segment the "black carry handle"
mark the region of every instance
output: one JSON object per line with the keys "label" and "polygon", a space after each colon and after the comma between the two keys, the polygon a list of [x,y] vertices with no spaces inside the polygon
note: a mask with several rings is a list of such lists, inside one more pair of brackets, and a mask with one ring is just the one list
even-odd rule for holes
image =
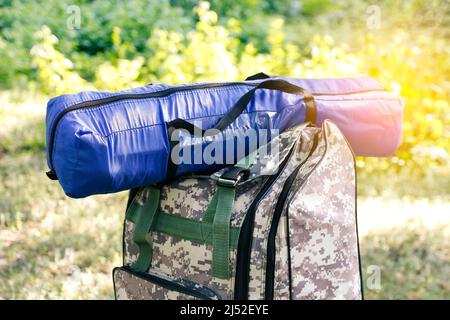
{"label": "black carry handle", "polygon": [[257,89],[268,89],[277,90],[288,93],[303,95],[306,108],[306,121],[308,121],[315,125],[316,117],[316,109],[313,95],[308,91],[287,81],[279,79],[270,79],[260,83],[241,97],[238,101],[224,117],[218,122],[214,128],[222,131],[237,119],[245,109],[253,97]]}
{"label": "black carry handle", "polygon": [[[268,89],[277,90],[288,93],[293,94],[303,95],[306,108],[306,116],[305,121],[315,125],[316,122],[317,112],[314,99],[312,93],[305,89],[295,85],[285,80],[279,79],[272,79],[261,82],[241,97],[225,116],[215,125],[214,129],[221,131],[225,129],[241,115],[253,97],[257,89]],[[204,135],[205,131],[189,122],[183,119],[175,119],[167,123],[169,129],[169,133],[172,133],[174,129],[184,129],[194,136],[197,132]]]}
{"label": "black carry handle", "polygon": [[[287,93],[303,95],[306,108],[306,116],[305,121],[310,123],[315,126],[317,114],[314,98],[311,92],[282,79],[272,79],[261,82],[241,97],[225,116],[217,123],[214,129],[221,131],[225,129],[239,117],[246,108],[253,97],[257,89],[269,89],[282,91]],[[185,120],[178,118],[166,123],[167,127],[169,140],[169,158],[167,170],[166,180],[171,180],[176,176],[177,166],[170,159],[172,151],[178,142],[171,140],[172,134],[176,129],[186,129],[192,136],[197,134],[204,135],[206,131]]]}

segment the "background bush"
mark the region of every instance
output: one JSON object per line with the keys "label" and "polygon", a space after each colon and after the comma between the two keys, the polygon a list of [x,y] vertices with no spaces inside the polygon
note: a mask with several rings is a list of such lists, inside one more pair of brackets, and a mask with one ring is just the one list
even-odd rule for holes
{"label": "background bush", "polygon": [[[243,79],[248,75],[261,71],[269,73],[301,77],[330,77],[368,75],[375,77],[389,90],[399,93],[405,100],[404,139],[397,156],[387,160],[360,159],[358,165],[363,176],[387,170],[391,173],[403,172],[405,177],[412,175],[426,179],[432,171],[432,180],[438,184],[449,173],[450,121],[449,94],[450,90],[449,5],[447,1],[377,1],[375,7],[368,1],[338,1],[328,0],[286,1],[259,0],[198,2],[194,0],[72,1],[3,1],[0,5],[0,85],[4,88],[26,88],[32,86],[47,94],[52,95],[90,89],[105,90],[118,90],[151,82],[178,83],[200,81],[227,81]],[[74,7],[80,11],[80,26],[71,28]],[[383,183],[375,184],[368,192],[382,193]],[[444,186],[444,190],[431,190],[446,193],[450,189]],[[432,182],[423,188],[432,188]]]}
{"label": "background bush", "polygon": [[[396,155],[390,158],[358,158],[358,216],[364,272],[371,264],[382,268],[382,290],[366,290],[367,298],[450,298],[449,274],[450,256],[448,251],[450,235],[448,212],[450,201],[450,69],[450,3],[445,0],[245,0],[241,1],[151,0],[110,1],[88,0],[0,0],[0,298],[112,298],[110,270],[121,263],[120,250],[121,225],[126,197],[125,192],[74,200],[65,196],[58,184],[45,178],[45,103],[50,96],[87,90],[120,90],[149,83],[179,83],[201,81],[235,81],[257,72],[298,77],[331,77],[369,75],[377,78],[386,89],[400,94],[405,100],[403,141]],[[80,11],[80,26],[76,25],[76,14]]]}

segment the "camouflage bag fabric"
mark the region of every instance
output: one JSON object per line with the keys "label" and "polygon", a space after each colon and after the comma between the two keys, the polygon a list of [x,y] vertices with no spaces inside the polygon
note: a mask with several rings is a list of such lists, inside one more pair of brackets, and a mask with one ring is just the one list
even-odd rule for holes
{"label": "camouflage bag fabric", "polygon": [[[211,175],[185,177],[161,186],[148,186],[131,193],[124,224],[123,248],[124,266],[113,269],[113,277],[116,299],[212,299],[244,299],[362,299],[361,275],[356,218],[356,182],[354,156],[344,136],[332,122],[326,120],[320,129],[305,124],[284,132],[235,165],[223,169]],[[279,152],[266,152],[275,149]]]}

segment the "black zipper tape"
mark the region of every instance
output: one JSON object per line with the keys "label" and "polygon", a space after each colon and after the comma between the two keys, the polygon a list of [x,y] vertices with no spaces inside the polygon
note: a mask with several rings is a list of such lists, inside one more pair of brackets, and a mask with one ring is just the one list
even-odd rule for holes
{"label": "black zipper tape", "polygon": [[265,300],[272,300],[274,291],[275,266],[276,250],[275,244],[277,231],[286,200],[290,190],[300,169],[306,162],[317,148],[318,144],[318,133],[316,133],[313,139],[313,143],[307,157],[297,166],[284,183],[282,191],[279,196],[276,204],[268,237],[267,248],[266,274],[265,287]]}
{"label": "black zipper tape", "polygon": [[296,145],[294,144],[286,157],[281,164],[277,173],[269,178],[250,206],[242,225],[237,249],[236,264],[235,287],[235,291],[234,300],[247,300],[248,298],[250,265],[251,251],[253,238],[254,222],[257,209],[262,199],[266,196],[268,191],[280,175],[290,158]]}
{"label": "black zipper tape", "polygon": [[133,271],[129,266],[125,266],[123,267],[118,267],[113,270],[113,274],[119,270],[126,272],[143,280],[147,281],[171,291],[174,291],[197,298],[203,300],[214,300],[214,298],[220,299],[220,296],[216,294],[212,289],[201,286],[210,292],[210,295],[207,295],[198,291],[187,288],[175,282],[157,276],[152,274]]}

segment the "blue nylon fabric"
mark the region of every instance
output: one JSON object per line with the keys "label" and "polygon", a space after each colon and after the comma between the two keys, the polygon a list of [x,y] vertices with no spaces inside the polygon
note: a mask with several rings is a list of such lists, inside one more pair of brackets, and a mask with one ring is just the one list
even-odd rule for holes
{"label": "blue nylon fabric", "polygon": [[[169,144],[165,122],[180,118],[193,122],[205,129],[212,128],[240,97],[252,88],[247,84],[255,84],[264,80],[257,80],[226,87],[203,89],[173,93],[167,97],[123,100],[96,107],[71,111],[64,115],[56,126],[55,119],[65,109],[78,103],[124,94],[157,92],[172,87],[181,88],[185,86],[152,85],[115,93],[107,92],[85,92],[53,98],[48,102],[46,122],[47,126],[47,151],[49,147],[51,129],[55,127],[55,137],[53,142],[52,165],[65,192],[69,197],[80,198],[95,194],[109,193],[161,182],[166,178],[169,155]],[[340,127],[357,155],[372,156],[386,156],[394,153],[401,139],[402,114],[402,102],[398,97],[386,92],[364,92],[382,89],[376,81],[367,77],[342,79],[293,79],[282,78],[320,95],[315,96],[318,112],[316,125],[329,118]],[[305,106],[301,96],[259,88],[244,112],[223,134],[234,133],[240,141],[248,128],[254,128],[259,133],[263,129],[277,129],[281,131],[305,120]],[[221,166],[202,163],[197,165],[180,164],[177,175],[198,171],[214,169]],[[205,139],[190,139],[182,134],[180,144],[183,154],[192,148],[192,143],[200,144],[203,151],[211,140]],[[240,157],[235,148],[224,153],[231,152],[237,161]],[[47,152],[47,160],[50,168],[51,162]],[[358,94],[347,94],[364,91]]]}

